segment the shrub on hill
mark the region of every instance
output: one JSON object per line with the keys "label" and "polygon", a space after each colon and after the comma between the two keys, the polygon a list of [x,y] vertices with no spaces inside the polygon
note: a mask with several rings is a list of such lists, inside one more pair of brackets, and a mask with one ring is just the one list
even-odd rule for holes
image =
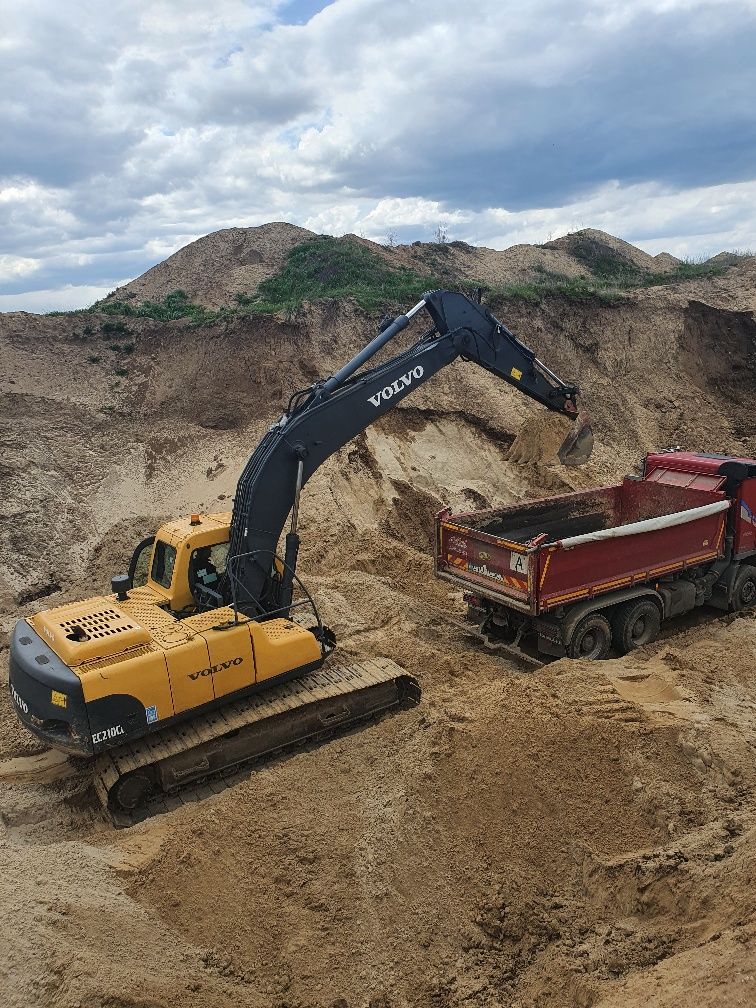
{"label": "shrub on hill", "polygon": [[252,313],[269,313],[296,310],[303,302],[353,297],[362,308],[372,311],[390,304],[410,302],[425,291],[439,285],[433,277],[420,275],[405,267],[392,267],[373,251],[349,239],[339,239],[328,236],[320,236],[296,246],[289,252],[286,263],[278,273],[261,282],[255,294],[236,296],[239,308]]}

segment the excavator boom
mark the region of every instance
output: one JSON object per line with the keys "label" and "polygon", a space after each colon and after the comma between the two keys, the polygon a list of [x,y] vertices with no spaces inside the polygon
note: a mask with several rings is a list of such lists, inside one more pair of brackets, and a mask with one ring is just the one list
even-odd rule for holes
{"label": "excavator boom", "polygon": [[[594,438],[585,413],[579,409],[577,386],[564,383],[483,306],[458,293],[441,290],[427,293],[411,310],[392,321],[380,334],[332,377],[294,395],[285,414],[269,429],[250,459],[239,480],[232,517],[228,574],[222,600],[256,616],[264,611],[285,611],[280,594],[271,588],[271,563],[289,511],[296,506],[301,488],[326,459],[442,369],[459,358],[477,364],[537,402],[574,420],[573,430],[559,453],[563,464],[582,464],[590,455]],[[415,343],[393,358],[368,370],[359,370],[425,308],[434,326]],[[296,543],[290,540],[286,565],[293,569],[296,562]]]}

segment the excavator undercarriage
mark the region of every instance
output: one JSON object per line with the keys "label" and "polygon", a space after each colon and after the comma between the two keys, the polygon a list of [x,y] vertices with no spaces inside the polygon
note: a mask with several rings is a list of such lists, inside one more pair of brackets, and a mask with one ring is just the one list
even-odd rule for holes
{"label": "excavator undercarriage", "polygon": [[95,760],[95,789],[117,825],[127,825],[175,805],[214,793],[217,779],[251,761],[332,736],[364,721],[419,703],[420,689],[417,681],[389,659],[375,659],[345,666],[334,666],[272,687],[245,700],[233,702],[212,713],[102,754]]}

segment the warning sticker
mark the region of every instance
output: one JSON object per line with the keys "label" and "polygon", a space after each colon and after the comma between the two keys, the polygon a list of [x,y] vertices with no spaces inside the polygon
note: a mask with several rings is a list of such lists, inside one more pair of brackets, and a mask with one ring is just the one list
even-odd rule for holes
{"label": "warning sticker", "polygon": [[529,560],[527,555],[519,554],[514,552],[510,554],[510,569],[515,572],[524,576],[527,577],[529,568]]}

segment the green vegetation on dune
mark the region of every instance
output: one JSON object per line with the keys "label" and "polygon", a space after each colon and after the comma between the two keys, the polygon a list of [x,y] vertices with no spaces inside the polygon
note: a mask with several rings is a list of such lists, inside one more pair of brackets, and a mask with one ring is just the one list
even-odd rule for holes
{"label": "green vegetation on dune", "polygon": [[305,301],[352,298],[365,310],[372,311],[388,305],[417,299],[423,292],[438,285],[433,277],[420,275],[407,268],[390,266],[375,252],[353,240],[320,236],[296,246],[289,252],[286,263],[278,273],[263,281],[254,294],[235,296],[240,308],[253,314],[295,310]]}
{"label": "green vegetation on dune", "polygon": [[[586,237],[568,251],[584,265],[586,273],[574,277],[536,267],[530,279],[492,284],[458,277],[453,262],[448,262],[449,245],[427,246],[427,273],[423,275],[404,266],[392,266],[382,256],[354,239],[322,235],[293,246],[280,270],[260,283],[256,291],[235,294],[234,304],[215,310],[192,302],[184,290],[173,290],[160,300],[106,299],[78,312],[52,312],[53,315],[99,313],[112,317],[101,325],[102,335],[123,336],[129,332],[123,318],[148,319],[163,323],[183,320],[193,325],[205,325],[233,317],[282,313],[292,318],[303,303],[352,298],[362,309],[371,312],[415,303],[425,290],[443,288],[461,290],[473,297],[478,286],[488,293],[489,298],[521,301],[536,304],[553,297],[579,302],[595,300],[605,303],[616,302],[632,290],[718,276],[749,253],[732,253],[727,262],[684,261],[668,272],[650,272],[636,265],[613,249]],[[84,335],[94,333],[90,326],[84,326]]]}
{"label": "green vegetation on dune", "polygon": [[492,296],[507,300],[520,300],[532,303],[539,303],[549,297],[561,297],[571,301],[585,301],[596,299],[605,303],[612,303],[623,298],[629,291],[656,286],[674,285],[692,280],[722,276],[730,265],[685,260],[672,270],[665,272],[648,272],[624,260],[604,255],[592,257],[590,261],[591,274],[569,276],[537,268],[533,280],[486,286]]}
{"label": "green vegetation on dune", "polygon": [[519,300],[534,304],[538,304],[550,297],[560,297],[570,301],[587,301],[595,299],[605,303],[610,303],[622,298],[622,289],[607,285],[592,277],[584,276],[573,277],[541,270],[532,281],[523,281],[492,285],[481,285],[491,298],[506,300]]}
{"label": "green vegetation on dune", "polygon": [[[161,322],[168,322],[187,318],[192,323],[205,324],[213,321],[229,312],[217,311],[192,303],[183,290],[176,290],[169,293],[160,301],[147,300],[139,302],[117,300],[98,302],[92,307],[91,311],[99,311],[107,315],[150,319]],[[110,329],[112,332],[125,330]]]}
{"label": "green vegetation on dune", "polygon": [[[148,300],[140,301],[115,299],[98,302],[87,310],[117,317],[152,319],[159,322],[182,320],[201,325],[237,315],[285,313],[291,315],[305,302],[352,298],[365,310],[372,311],[417,300],[424,291],[441,286],[437,278],[429,275],[422,276],[405,267],[392,267],[373,251],[353,240],[320,236],[293,247],[280,271],[263,281],[255,292],[235,294],[235,305],[215,310],[191,302],[183,290],[172,291],[159,301]],[[118,323],[106,323],[109,332],[123,332]]]}
{"label": "green vegetation on dune", "polygon": [[690,280],[720,276],[726,272],[730,265],[721,265],[698,261],[691,259],[681,261],[673,271],[662,273],[651,273],[646,275],[640,286],[657,286],[683,282]]}

